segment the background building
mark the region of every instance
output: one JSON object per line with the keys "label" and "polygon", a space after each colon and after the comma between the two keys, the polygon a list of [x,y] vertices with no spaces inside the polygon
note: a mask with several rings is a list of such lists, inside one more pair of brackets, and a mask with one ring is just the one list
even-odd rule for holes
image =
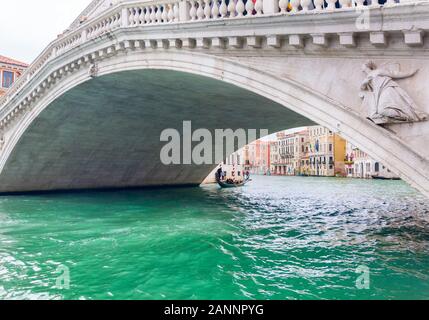
{"label": "background building", "polygon": [[18,77],[20,77],[25,70],[28,66],[27,64],[10,58],[5,57],[0,55],[0,96],[2,96],[6,93],[7,89],[11,87]]}
{"label": "background building", "polygon": [[347,147],[346,164],[345,166],[348,177],[355,178],[369,179],[373,178],[398,179],[400,178],[398,176],[385,166],[372,158],[367,154],[352,144],[347,142]]}
{"label": "background building", "polygon": [[297,175],[320,176],[345,176],[346,141],[342,138],[322,126],[312,126],[294,133],[288,134],[282,132],[276,135],[276,141],[271,142],[271,173],[277,175]]}
{"label": "background building", "polygon": [[309,137],[308,128],[295,134],[295,141],[294,145],[295,145],[294,159],[295,175],[306,175],[308,170],[309,160]]}
{"label": "background building", "polygon": [[270,155],[270,147],[271,141],[258,140],[246,146],[243,148],[244,163],[246,170],[253,174],[268,174],[270,171],[271,156]]}
{"label": "background building", "polygon": [[346,141],[342,138],[325,127],[319,126],[308,127],[309,147],[309,175],[314,176],[345,176]]}

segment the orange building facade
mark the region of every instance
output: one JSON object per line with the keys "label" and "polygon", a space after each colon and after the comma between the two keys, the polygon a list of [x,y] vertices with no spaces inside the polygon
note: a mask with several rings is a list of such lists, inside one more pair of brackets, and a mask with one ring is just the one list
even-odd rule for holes
{"label": "orange building facade", "polygon": [[243,153],[243,157],[245,166],[245,170],[249,171],[253,174],[267,174],[270,170],[270,157],[271,159],[270,152],[270,141],[257,140],[248,145],[244,147]]}
{"label": "orange building facade", "polygon": [[19,78],[28,66],[28,64],[9,58],[0,55],[0,97],[6,94],[7,90],[13,85],[17,78]]}

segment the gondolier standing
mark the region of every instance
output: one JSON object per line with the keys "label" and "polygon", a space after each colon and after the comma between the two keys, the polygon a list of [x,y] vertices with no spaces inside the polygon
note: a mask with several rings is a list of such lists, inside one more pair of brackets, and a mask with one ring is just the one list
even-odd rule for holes
{"label": "gondolier standing", "polygon": [[216,173],[216,180],[221,181],[223,176],[223,171],[222,167],[219,167],[219,168]]}

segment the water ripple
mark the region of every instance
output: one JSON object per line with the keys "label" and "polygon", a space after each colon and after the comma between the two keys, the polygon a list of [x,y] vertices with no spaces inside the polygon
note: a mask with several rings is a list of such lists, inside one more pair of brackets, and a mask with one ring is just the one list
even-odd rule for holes
{"label": "water ripple", "polygon": [[[245,188],[222,190],[214,186],[195,188],[32,196],[0,198],[0,299],[388,299],[429,298],[429,202],[402,182],[290,177],[255,177],[254,182]],[[363,265],[369,267],[371,283],[369,291],[356,288],[356,268]],[[70,288],[65,290],[57,288],[58,269],[62,265],[70,270]]]}

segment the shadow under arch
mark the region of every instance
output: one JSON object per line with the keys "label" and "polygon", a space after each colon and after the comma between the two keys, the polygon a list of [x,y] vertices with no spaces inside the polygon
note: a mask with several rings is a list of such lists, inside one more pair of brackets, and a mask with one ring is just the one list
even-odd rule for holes
{"label": "shadow under arch", "polygon": [[[135,52],[126,57],[115,56],[100,62],[98,78],[89,79],[86,69],[71,75],[49,93],[20,124],[6,144],[1,161],[0,192],[80,189],[86,188],[134,187],[147,185],[186,184],[199,184],[214,166],[182,166],[171,171],[159,163],[159,129],[174,128],[179,129],[183,120],[192,120],[196,128],[245,128],[265,128],[273,132],[289,128],[319,123],[340,134],[345,138],[394,170],[413,186],[426,193],[428,177],[424,175],[428,164],[393,135],[357,115],[347,108],[289,79],[277,78],[271,75],[227,59],[204,54],[184,52],[155,52],[143,53]],[[157,144],[153,134],[151,139],[147,138],[150,132],[156,132]],[[137,136],[146,136],[141,142]]]}

